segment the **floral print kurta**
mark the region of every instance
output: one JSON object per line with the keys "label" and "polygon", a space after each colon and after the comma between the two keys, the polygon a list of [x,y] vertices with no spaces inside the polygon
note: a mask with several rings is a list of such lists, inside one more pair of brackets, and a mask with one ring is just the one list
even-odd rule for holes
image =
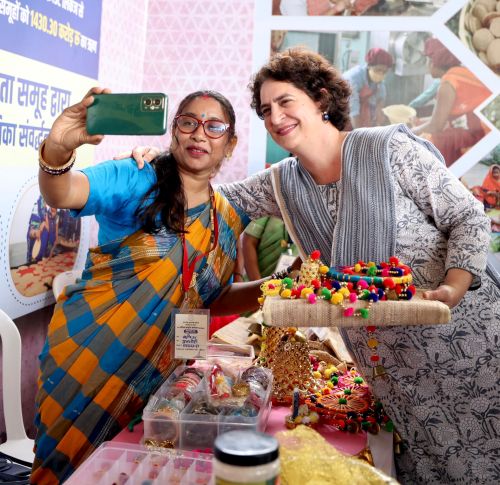
{"label": "floral print kurta", "polygon": [[[395,183],[395,204],[397,227],[396,256],[412,268],[416,285],[421,288],[436,288],[444,279],[446,270],[454,267],[465,269],[474,275],[473,287],[482,284],[478,289],[467,292],[460,304],[452,310],[452,322],[446,325],[428,326],[396,326],[376,329],[375,337],[379,342],[378,353],[388,374],[386,378],[372,379],[365,328],[345,330],[344,339],[360,371],[367,379],[396,425],[404,441],[403,452],[397,459],[398,479],[403,483],[438,484],[453,483],[500,483],[500,344],[500,290],[484,272],[489,241],[489,222],[480,204],[444,166],[430,152],[401,133],[396,133],[390,142],[390,163]],[[270,170],[259,173],[243,182],[221,186],[223,191],[253,219],[265,214],[280,215],[271,184]],[[341,181],[321,186],[334,224],[337,218],[337,205]]]}

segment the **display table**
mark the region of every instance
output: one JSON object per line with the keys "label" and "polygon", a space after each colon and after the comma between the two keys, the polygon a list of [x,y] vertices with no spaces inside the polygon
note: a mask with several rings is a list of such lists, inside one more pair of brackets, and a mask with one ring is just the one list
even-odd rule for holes
{"label": "display table", "polygon": [[[372,453],[375,465],[379,469],[391,476],[395,476],[394,469],[393,451],[392,434],[382,431],[378,435],[374,435],[364,432],[353,434],[339,431],[334,428],[329,426],[321,425],[316,429],[327,441],[340,451],[351,455],[355,455],[362,451],[368,444]],[[289,407],[285,406],[273,406],[268,421],[266,429],[266,433],[273,435],[279,431],[285,430],[284,420],[286,415],[291,413]],[[143,422],[135,426],[132,432],[127,429],[122,430],[112,441],[115,443],[140,443],[143,436]]]}

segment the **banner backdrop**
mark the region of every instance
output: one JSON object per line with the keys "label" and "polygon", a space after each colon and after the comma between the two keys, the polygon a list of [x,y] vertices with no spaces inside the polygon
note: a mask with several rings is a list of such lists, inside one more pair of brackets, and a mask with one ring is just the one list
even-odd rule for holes
{"label": "banner backdrop", "polygon": [[[37,180],[38,166],[38,148],[47,135],[54,120],[63,109],[76,102],[97,82],[101,2],[96,0],[76,0],[16,1],[0,0],[0,266],[0,307],[13,318],[26,314],[53,302],[52,279],[58,273],[82,267],[88,247],[88,224],[70,216],[69,211],[50,208],[40,196]],[[93,147],[85,146],[78,150],[77,167],[82,167],[93,162]]]}

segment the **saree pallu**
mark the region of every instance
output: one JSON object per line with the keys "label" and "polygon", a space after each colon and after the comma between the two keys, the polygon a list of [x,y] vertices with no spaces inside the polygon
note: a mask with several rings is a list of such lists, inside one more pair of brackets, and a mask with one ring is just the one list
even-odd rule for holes
{"label": "saree pallu", "polygon": [[[452,86],[455,92],[455,100],[450,112],[449,120],[450,126],[439,132],[433,133],[429,139],[441,153],[445,159],[448,168],[471,147],[481,140],[489,130],[472,111],[491,95],[491,91],[468,69],[463,66],[454,66],[447,71],[441,79],[441,84],[448,83]],[[454,118],[466,115],[467,127],[465,128],[452,126]]]}
{"label": "saree pallu", "polygon": [[[68,287],[58,301],[48,331],[48,336],[40,357],[39,389],[36,400],[37,412],[35,420],[38,430],[35,442],[36,453],[31,482],[39,484],[54,484],[65,480],[95,448],[118,433],[146,403],[148,398],[178,364],[173,358],[174,329],[171,320],[171,311],[180,305],[183,295],[180,280],[183,250],[181,238],[165,231],[153,235],[138,231],[120,241],[115,241],[90,250],[86,267],[81,281]],[[236,256],[236,241],[249,220],[234,209],[224,197],[215,193],[219,231],[219,245],[197,264],[198,279],[189,304],[193,307],[208,305],[216,298],[231,277]],[[199,254],[209,251],[211,244],[210,203],[188,218],[186,240],[190,262]]]}

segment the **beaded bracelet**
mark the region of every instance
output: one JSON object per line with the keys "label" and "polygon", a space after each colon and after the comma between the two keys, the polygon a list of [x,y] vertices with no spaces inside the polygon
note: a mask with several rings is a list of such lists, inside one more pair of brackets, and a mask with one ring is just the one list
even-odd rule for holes
{"label": "beaded bracelet", "polygon": [[378,285],[384,285],[385,281],[390,278],[395,285],[411,284],[412,280],[412,275],[409,267],[400,263],[397,258],[391,257],[389,263],[384,263],[377,265],[370,263],[359,262],[352,266],[347,266],[336,269],[331,267],[326,276],[341,282],[347,282],[356,283],[360,281],[364,281],[369,284]]}
{"label": "beaded bracelet", "polygon": [[39,166],[41,170],[50,175],[58,176],[62,175],[70,170],[73,166],[75,162],[76,158],[76,151],[74,149],[68,162],[61,166],[55,167],[48,164],[44,159],[42,153],[43,153],[43,149],[45,145],[46,140],[45,138],[40,145],[38,153],[39,155]]}

